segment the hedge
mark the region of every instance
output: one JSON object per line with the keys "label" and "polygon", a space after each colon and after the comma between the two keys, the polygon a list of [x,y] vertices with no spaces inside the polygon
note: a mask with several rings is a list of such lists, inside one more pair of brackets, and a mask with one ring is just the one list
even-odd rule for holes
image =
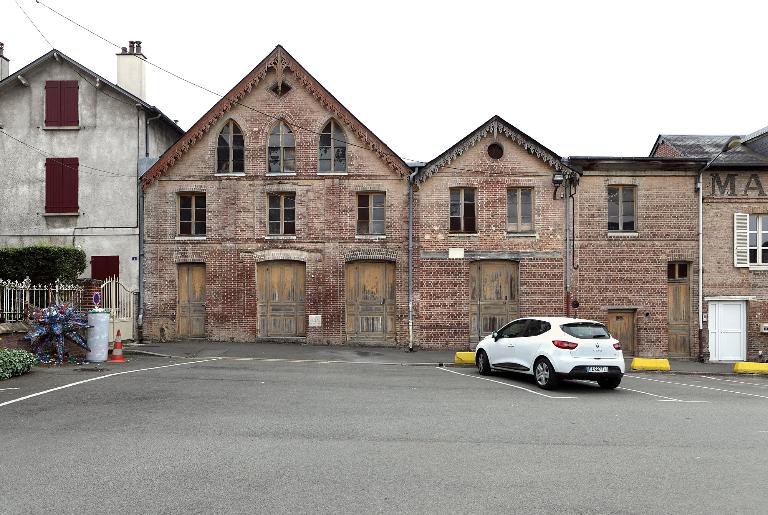
{"label": "hedge", "polygon": [[0,380],[7,379],[11,377],[21,375],[29,372],[35,361],[35,355],[22,349],[0,349]]}
{"label": "hedge", "polygon": [[86,267],[86,253],[81,249],[70,246],[47,244],[43,243],[24,247],[12,247],[0,248],[0,279],[22,281],[28,276],[33,284],[47,284],[55,282],[57,278],[64,282],[73,282],[82,274]]}

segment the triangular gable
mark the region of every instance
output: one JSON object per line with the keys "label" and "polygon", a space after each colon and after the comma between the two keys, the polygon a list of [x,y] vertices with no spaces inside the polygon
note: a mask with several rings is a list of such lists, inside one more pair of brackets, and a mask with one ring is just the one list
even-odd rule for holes
{"label": "triangular gable", "polygon": [[448,166],[471,147],[490,134],[501,134],[511,139],[528,152],[538,158],[558,172],[573,171],[564,164],[560,156],[556,154],[507,122],[497,115],[496,115],[439,156],[425,165],[413,179],[416,184],[422,183],[441,168]]}
{"label": "triangular gable", "polygon": [[275,69],[279,78],[287,67],[293,72],[297,82],[322,104],[339,122],[352,130],[362,142],[365,147],[373,151],[394,171],[405,177],[411,172],[408,166],[385,144],[354,116],[279,44],[274,50],[205,114],[172,146],[160,158],[143,176],[142,185],[144,189],[167,170],[193,145],[199,140],[231,109],[237,104],[255,87],[264,80],[271,69]]}

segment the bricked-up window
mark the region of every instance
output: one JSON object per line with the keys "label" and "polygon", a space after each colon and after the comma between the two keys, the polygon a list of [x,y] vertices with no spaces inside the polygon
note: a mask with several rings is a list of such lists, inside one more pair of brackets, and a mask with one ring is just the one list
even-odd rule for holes
{"label": "bricked-up window", "polygon": [[78,158],[47,158],[45,164],[46,168],[45,189],[46,193],[45,204],[45,213],[51,213],[74,214],[79,212],[78,197],[78,182],[79,162]]}
{"label": "bricked-up window", "polygon": [[346,138],[343,131],[336,121],[331,120],[324,128],[320,136],[319,155],[319,172],[346,172],[347,168],[346,161]]}
{"label": "bricked-up window", "polygon": [[48,127],[77,127],[79,123],[78,96],[79,88],[78,81],[46,81],[45,88],[45,125]]}
{"label": "bricked-up window", "polygon": [[472,188],[450,188],[450,232],[461,233],[476,233],[476,189]]}
{"label": "bricked-up window", "polygon": [[184,236],[202,236],[206,235],[206,198],[205,193],[183,193],[179,195],[179,217],[178,234]]}
{"label": "bricked-up window", "polygon": [[268,195],[268,231],[269,235],[295,235],[295,193],[276,193]]}
{"label": "bricked-up window", "polygon": [[234,121],[229,120],[220,133],[217,142],[217,173],[244,173],[244,142],[242,132],[238,125]]}
{"label": "bricked-up window", "polygon": [[284,122],[279,122],[272,130],[269,137],[268,152],[268,173],[295,173],[296,169],[295,160],[295,137],[292,131]]}
{"label": "bricked-up window", "polygon": [[357,235],[383,235],[385,231],[385,193],[358,193],[357,198]]}
{"label": "bricked-up window", "polygon": [[633,186],[612,186],[608,188],[608,231],[636,231],[636,226],[635,206],[636,204],[636,188]]}
{"label": "bricked-up window", "polygon": [[507,232],[529,232],[533,231],[533,188],[509,188],[507,191]]}
{"label": "bricked-up window", "polygon": [[749,265],[768,265],[768,215],[754,214],[749,214]]}

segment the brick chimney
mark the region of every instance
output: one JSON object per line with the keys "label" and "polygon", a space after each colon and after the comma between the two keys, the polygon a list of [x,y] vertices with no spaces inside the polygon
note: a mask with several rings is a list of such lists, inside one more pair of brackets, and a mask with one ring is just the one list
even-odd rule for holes
{"label": "brick chimney", "polygon": [[4,55],[4,44],[0,41],[0,80],[7,78],[9,75],[9,61]]}
{"label": "brick chimney", "polygon": [[129,47],[122,47],[122,52],[117,54],[117,84],[121,87],[143,100],[145,99],[145,63],[146,57],[142,54],[141,41],[129,41]]}

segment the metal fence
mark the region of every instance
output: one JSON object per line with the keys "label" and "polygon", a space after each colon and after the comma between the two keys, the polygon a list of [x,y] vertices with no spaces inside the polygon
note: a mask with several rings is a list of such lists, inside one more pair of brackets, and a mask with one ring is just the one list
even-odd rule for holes
{"label": "metal fence", "polygon": [[14,281],[0,280],[0,323],[15,322],[28,320],[36,310],[54,304],[72,304],[78,309],[82,309],[83,297],[83,287],[78,285],[63,283],[57,279],[53,284],[41,285],[32,285],[29,276],[22,281]]}
{"label": "metal fence", "polygon": [[127,288],[116,278],[110,278],[105,281],[101,287],[101,307],[110,310],[110,341],[114,341],[114,336],[118,329],[121,331],[121,335],[123,339],[130,340],[134,338],[134,329],[137,297],[137,293]]}

